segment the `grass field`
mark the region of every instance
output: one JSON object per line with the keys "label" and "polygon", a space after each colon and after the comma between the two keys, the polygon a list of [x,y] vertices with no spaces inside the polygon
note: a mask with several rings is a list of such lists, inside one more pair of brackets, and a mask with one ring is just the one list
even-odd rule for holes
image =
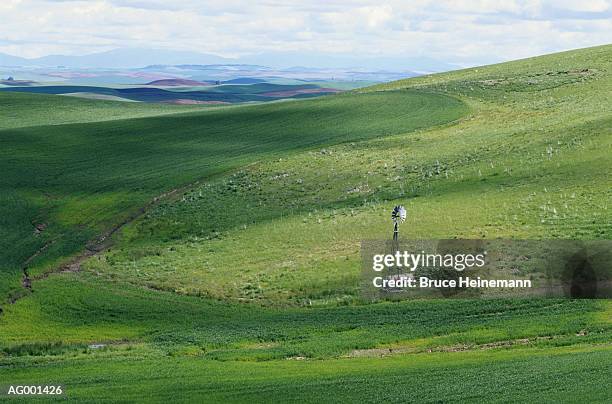
{"label": "grass field", "polygon": [[[609,386],[601,375],[609,374],[612,363],[612,353],[608,347],[589,349],[575,347],[558,349],[552,352],[542,349],[423,354],[385,358],[318,361],[246,362],[226,362],[206,361],[191,357],[126,356],[120,359],[97,355],[72,360],[71,366],[56,362],[34,365],[27,371],[13,370],[11,377],[17,384],[33,380],[59,380],[72,387],[70,397],[84,401],[109,400],[116,402],[146,401],[151,402],[186,401],[192,396],[208,402],[335,402],[339,400],[369,402],[440,402],[440,396],[447,402],[605,402],[609,400]],[[138,381],[133,380],[135,374],[139,375]]]}
{"label": "grass field", "polygon": [[[1,305],[0,323],[0,384],[50,382],[66,385],[68,397],[88,400],[271,401],[433,401],[608,402],[612,396],[612,302],[608,300],[440,300],[366,303],[359,296],[359,240],[390,237],[389,210],[398,203],[408,207],[409,216],[400,233],[407,238],[612,238],[612,116],[610,112],[612,45],[390,83],[340,95],[300,101],[207,109],[78,100],[62,97],[0,93],[0,102],[12,119],[1,121],[0,140],[1,294],[18,301]],[[128,220],[112,238],[112,247],[83,261],[78,271],[45,275],[107,231]],[[135,216],[155,197],[175,188],[180,191]],[[23,265],[34,280],[31,291],[21,287]],[[30,119],[30,110],[48,111]],[[97,350],[89,344],[106,344]]]}

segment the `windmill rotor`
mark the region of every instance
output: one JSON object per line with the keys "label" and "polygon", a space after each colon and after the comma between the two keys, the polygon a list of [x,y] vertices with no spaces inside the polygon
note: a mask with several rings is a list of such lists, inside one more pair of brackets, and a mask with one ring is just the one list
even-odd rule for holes
{"label": "windmill rotor", "polygon": [[396,243],[398,239],[399,228],[399,224],[405,221],[407,214],[407,212],[403,205],[399,205],[394,207],[392,211],[391,216],[394,226],[393,239]]}
{"label": "windmill rotor", "polygon": [[395,206],[391,214],[392,221],[396,224],[397,224],[401,223],[405,221],[407,216],[407,212],[404,206],[400,205],[396,206]]}

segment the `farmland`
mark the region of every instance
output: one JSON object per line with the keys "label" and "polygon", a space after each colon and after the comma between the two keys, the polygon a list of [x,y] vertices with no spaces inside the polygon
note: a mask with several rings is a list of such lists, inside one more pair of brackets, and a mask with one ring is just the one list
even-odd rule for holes
{"label": "farmland", "polygon": [[[400,235],[407,238],[612,238],[612,120],[610,105],[612,45],[512,62],[405,80],[310,100],[212,108],[81,100],[48,95],[0,93],[0,103],[7,106],[11,119],[1,119],[0,146],[2,240],[0,290],[7,300],[0,318],[0,379],[13,383],[52,382],[65,385],[70,398],[142,400],[277,401],[298,400],[437,401],[443,396],[450,401],[580,401],[609,402],[612,361],[612,303],[608,300],[426,300],[367,303],[359,295],[360,239],[390,237],[389,211],[396,204],[406,205],[409,215]],[[49,274],[111,229],[117,229],[106,249],[80,261],[77,268]],[[32,289],[22,288],[22,268],[26,262]],[[175,189],[179,191],[148,206],[151,199]],[[48,112],[29,117],[29,108]]]}
{"label": "farmland", "polygon": [[226,85],[183,85],[179,87],[171,86],[164,86],[162,80],[160,85],[152,86],[96,86],[74,85],[37,85],[0,87],[0,91],[17,92],[36,94],[70,95],[84,98],[99,97],[113,97],[118,100],[154,103],[173,103],[189,101],[193,103],[228,103],[261,102],[279,100],[285,98],[306,98],[335,93],[341,91],[334,88],[323,87],[316,84],[293,84],[257,83],[245,85],[234,84]]}

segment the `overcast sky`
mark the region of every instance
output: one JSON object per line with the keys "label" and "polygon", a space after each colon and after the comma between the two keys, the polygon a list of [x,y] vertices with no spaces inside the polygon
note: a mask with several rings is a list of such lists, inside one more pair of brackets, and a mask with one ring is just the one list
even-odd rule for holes
{"label": "overcast sky", "polygon": [[163,0],[107,0],[103,1],[51,0],[0,0],[0,52],[25,57],[34,57],[56,54],[78,55],[126,47],[184,50],[234,57],[271,51],[292,51],[373,56],[425,56],[451,63],[472,65],[513,59],[569,49],[612,43],[612,0],[502,1],[477,0],[449,1],[339,0],[317,1]]}

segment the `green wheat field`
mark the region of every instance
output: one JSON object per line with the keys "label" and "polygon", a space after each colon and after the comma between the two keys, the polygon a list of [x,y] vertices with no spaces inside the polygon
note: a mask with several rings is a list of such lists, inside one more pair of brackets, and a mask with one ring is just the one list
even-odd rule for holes
{"label": "green wheat field", "polygon": [[85,401],[302,402],[610,402],[612,398],[612,301],[556,299],[419,300],[369,303],[360,297],[360,240],[391,238],[390,210],[398,203],[409,211],[399,236],[406,238],[612,239],[612,44],[500,64],[408,79],[321,98],[221,107],[184,106],[88,100],[41,94],[0,92],[0,384],[61,384],[67,398]]}

